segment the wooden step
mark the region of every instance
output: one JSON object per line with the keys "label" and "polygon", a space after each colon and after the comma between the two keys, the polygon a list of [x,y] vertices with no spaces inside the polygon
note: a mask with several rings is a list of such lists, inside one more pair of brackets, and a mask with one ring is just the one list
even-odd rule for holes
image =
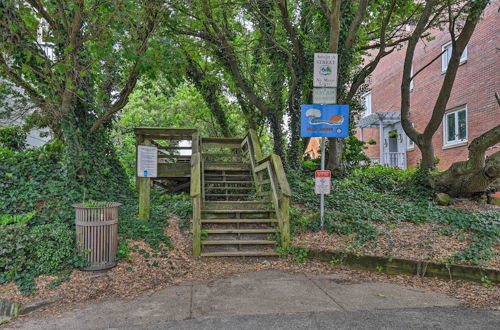
{"label": "wooden step", "polygon": [[209,234],[257,234],[274,233],[278,232],[278,229],[270,228],[266,229],[208,229],[205,231]]}
{"label": "wooden step", "polygon": [[258,199],[260,200],[255,200],[235,201],[210,201],[206,202],[209,204],[218,205],[233,205],[238,206],[236,205],[261,204],[270,204],[272,200],[268,199],[266,200],[262,199]]}
{"label": "wooden step", "polygon": [[252,196],[252,194],[205,194],[205,197],[247,197]]}
{"label": "wooden step", "polygon": [[237,158],[242,158],[244,157],[240,154],[236,153],[237,154],[221,153],[202,153],[202,156],[207,157],[220,157]]}
{"label": "wooden step", "polygon": [[206,241],[201,241],[202,245],[272,245],[276,244],[276,241],[272,240],[204,240]]}
{"label": "wooden step", "polygon": [[275,256],[279,256],[279,253],[275,252],[271,252],[249,251],[230,251],[232,252],[227,251],[227,252],[222,251],[220,252],[213,252],[201,253],[202,258],[203,257],[244,257]]}
{"label": "wooden step", "polygon": [[216,224],[235,223],[245,223],[249,224],[258,223],[278,223],[278,219],[203,219],[202,218],[201,223],[208,223],[206,224],[212,223]]}
{"label": "wooden step", "polygon": [[205,187],[205,191],[210,190],[255,190],[255,187],[221,187],[211,186],[209,187]]}
{"label": "wooden step", "polygon": [[220,162],[205,162],[204,166],[204,170],[207,171],[249,171],[251,165],[247,164],[240,163]]}
{"label": "wooden step", "polygon": [[267,209],[266,210],[262,209],[248,209],[228,210],[212,210],[202,209],[201,212],[204,213],[230,213],[228,214],[235,213],[275,213],[275,210],[271,210]]}
{"label": "wooden step", "polygon": [[260,212],[267,211],[272,208],[272,204],[269,200],[265,200],[257,201],[253,200],[251,201],[207,201],[204,203],[203,210],[226,210],[230,211],[235,210],[249,209],[254,210],[260,210]]}
{"label": "wooden step", "polygon": [[249,180],[250,181],[217,181],[207,180],[206,179],[205,184],[252,184],[253,186],[254,182]]}

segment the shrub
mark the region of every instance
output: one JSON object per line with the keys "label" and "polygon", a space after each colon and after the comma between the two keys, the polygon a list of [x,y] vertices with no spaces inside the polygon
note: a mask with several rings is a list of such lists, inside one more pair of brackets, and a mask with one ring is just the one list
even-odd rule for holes
{"label": "shrub", "polygon": [[56,274],[65,270],[73,266],[73,261],[75,241],[75,236],[74,231],[70,229],[67,225],[60,223],[54,223],[35,226],[30,230],[30,238],[32,242],[29,246],[28,254],[31,261],[31,270],[37,274]]}
{"label": "shrub", "polygon": [[[420,223],[431,221],[444,224],[450,227],[452,232],[472,232],[470,238],[473,242],[467,250],[456,255],[453,260],[479,263],[492,258],[492,246],[500,242],[500,217],[498,212],[468,212],[463,210],[438,207],[433,200],[434,192],[424,184],[427,180],[429,173],[417,170],[399,170],[381,166],[354,169],[344,178],[334,180],[331,194],[325,197],[325,230],[346,235],[353,235],[359,243],[365,243],[375,238],[378,234],[374,222],[404,222]],[[303,204],[307,209],[300,213],[308,213],[313,214],[308,219],[307,229],[315,231],[320,229],[320,221],[317,212],[319,205],[319,198],[314,192],[314,181],[311,176],[303,173],[289,171],[288,176],[293,193],[293,202]],[[303,221],[300,214],[293,214],[291,226],[293,231],[303,229]]]}
{"label": "shrub", "polygon": [[39,275],[44,274],[49,274],[53,275],[70,270],[81,258],[75,256],[74,249],[74,233],[65,225],[61,223],[56,223],[37,226],[30,228],[26,223],[12,223],[0,225],[0,235],[2,239],[0,242],[0,283],[6,282],[12,280],[16,281],[21,291],[26,294],[30,293],[34,291],[34,278]]}
{"label": "shrub", "polygon": [[[120,176],[113,177],[114,170],[102,169],[108,173],[111,180],[88,185],[96,189],[85,189],[80,182],[71,179],[67,172],[66,164],[61,155],[61,143],[55,142],[41,148],[29,149],[17,152],[4,148],[0,149],[0,283],[13,280],[26,295],[34,290],[34,278],[41,274],[67,275],[73,267],[86,266],[84,258],[74,253],[75,242],[74,227],[75,215],[72,203],[93,200],[122,202],[118,221],[120,239],[144,240],[156,249],[160,249],[162,245],[171,246],[169,239],[163,234],[163,229],[166,224],[167,210],[164,206],[153,203],[151,220],[146,222],[137,220],[138,197],[128,189],[128,182],[124,181],[120,186]],[[180,200],[175,203],[175,209],[185,217],[188,213],[187,207],[188,201]],[[126,252],[122,243],[122,251],[126,258]]]}
{"label": "shrub", "polygon": [[26,143],[27,132],[23,131],[21,127],[16,126],[10,127],[0,128],[0,148],[6,148],[15,151],[19,151],[23,150],[26,146],[25,141]]}
{"label": "shrub", "polygon": [[29,227],[25,224],[5,224],[0,226],[0,283],[6,282],[14,279],[16,275],[29,268],[28,250],[31,240],[29,236]]}

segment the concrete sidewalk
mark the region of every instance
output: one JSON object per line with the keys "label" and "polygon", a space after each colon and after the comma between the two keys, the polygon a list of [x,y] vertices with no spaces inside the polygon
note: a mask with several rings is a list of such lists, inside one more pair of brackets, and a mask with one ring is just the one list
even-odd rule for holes
{"label": "concrete sidewalk", "polygon": [[28,329],[85,329],[108,328],[154,325],[172,321],[195,320],[210,318],[230,318],[249,315],[310,313],[327,312],[348,312],[387,309],[402,309],[436,307],[458,307],[458,301],[443,294],[427,291],[412,289],[392,284],[380,283],[352,283],[349,278],[336,275],[317,275],[289,274],[276,271],[263,271],[236,275],[231,277],[207,282],[195,282],[171,287],[149,295],[145,295],[129,301],[120,300],[81,305],[77,309],[64,313],[58,317],[48,317],[44,319],[28,319],[18,326]]}

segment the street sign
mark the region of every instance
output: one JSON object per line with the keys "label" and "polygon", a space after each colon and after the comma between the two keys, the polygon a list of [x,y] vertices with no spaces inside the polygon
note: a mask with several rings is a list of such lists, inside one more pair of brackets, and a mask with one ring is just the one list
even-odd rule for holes
{"label": "street sign", "polygon": [[137,165],[137,176],[140,177],[153,177],[151,178],[157,177],[158,152],[157,147],[151,146],[146,146],[140,145],[138,146]]}
{"label": "street sign", "polygon": [[315,105],[303,104],[301,107],[301,137],[332,137],[343,138],[348,136],[349,105]]}
{"label": "street sign", "polygon": [[313,103],[316,104],[335,104],[336,102],[336,96],[337,88],[313,88]]}
{"label": "street sign", "polygon": [[334,53],[314,53],[313,87],[337,87],[337,81],[338,59],[338,54]]}
{"label": "street sign", "polygon": [[331,171],[327,170],[319,170],[315,171],[315,193],[318,194],[330,194],[331,188]]}

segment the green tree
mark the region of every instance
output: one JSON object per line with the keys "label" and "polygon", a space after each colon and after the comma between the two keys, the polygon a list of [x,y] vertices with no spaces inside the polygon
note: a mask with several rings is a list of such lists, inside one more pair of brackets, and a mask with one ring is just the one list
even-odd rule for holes
{"label": "green tree", "polygon": [[[482,12],[489,3],[489,0],[451,1],[442,2],[435,0],[430,0],[426,2],[424,10],[409,40],[404,63],[403,78],[401,86],[401,115],[403,128],[408,136],[415,142],[422,154],[422,159],[420,167],[424,170],[429,170],[435,168],[435,158],[432,140],[443,119],[458,70],[461,55],[468,43],[480,19]],[[444,21],[452,42],[452,54],[438,95],[435,101],[431,118],[422,132],[417,131],[413,126],[409,118],[410,106],[410,83],[412,79],[441,57],[441,54],[423,66],[412,76],[411,69],[416,46],[429,22],[440,20]],[[457,196],[465,196],[486,191],[490,185],[498,181],[500,177],[500,151],[486,158],[485,153],[487,149],[500,142],[500,125],[497,126],[475,138],[469,146],[469,160],[454,163],[447,171],[435,174],[429,177],[431,186],[446,190],[451,194]],[[500,100],[497,93],[496,97],[500,106]]]}
{"label": "green tree", "polygon": [[[264,125],[268,127],[273,139],[274,151],[293,167],[299,166],[302,152],[300,133],[300,103],[311,103],[312,87],[312,59],[314,52],[337,51],[340,57],[340,82],[338,90],[339,103],[360,103],[352,101],[360,95],[366,80],[382,58],[400,47],[408,38],[403,26],[420,15],[423,6],[418,2],[407,0],[369,1],[308,1],[304,0],[256,1],[240,1],[225,2],[205,0],[183,1],[169,0],[168,5],[172,14],[167,21],[167,30],[179,37],[179,45],[197,50],[202,60],[218,63],[225,73],[222,81],[236,98],[247,118],[257,116],[265,120]],[[330,144],[330,168],[338,167],[338,173],[342,172],[342,148],[336,153],[333,140]]]}
{"label": "green tree", "polygon": [[[0,31],[2,38],[0,45],[0,72],[5,80],[3,91],[26,102],[16,102],[13,107],[24,104],[30,107],[32,112],[28,119],[32,125],[49,127],[56,137],[65,142],[65,160],[68,164],[68,175],[85,184],[91,180],[105,180],[112,167],[119,167],[114,156],[114,150],[109,140],[110,119],[126,105],[139,77],[145,73],[153,75],[159,63],[176,63],[169,40],[155,34],[155,30],[162,19],[162,1],[144,1],[118,0],[114,1],[82,0],[60,1],[38,0],[17,1],[5,0],[0,3],[1,22]],[[27,109],[14,109],[22,112]]]}

